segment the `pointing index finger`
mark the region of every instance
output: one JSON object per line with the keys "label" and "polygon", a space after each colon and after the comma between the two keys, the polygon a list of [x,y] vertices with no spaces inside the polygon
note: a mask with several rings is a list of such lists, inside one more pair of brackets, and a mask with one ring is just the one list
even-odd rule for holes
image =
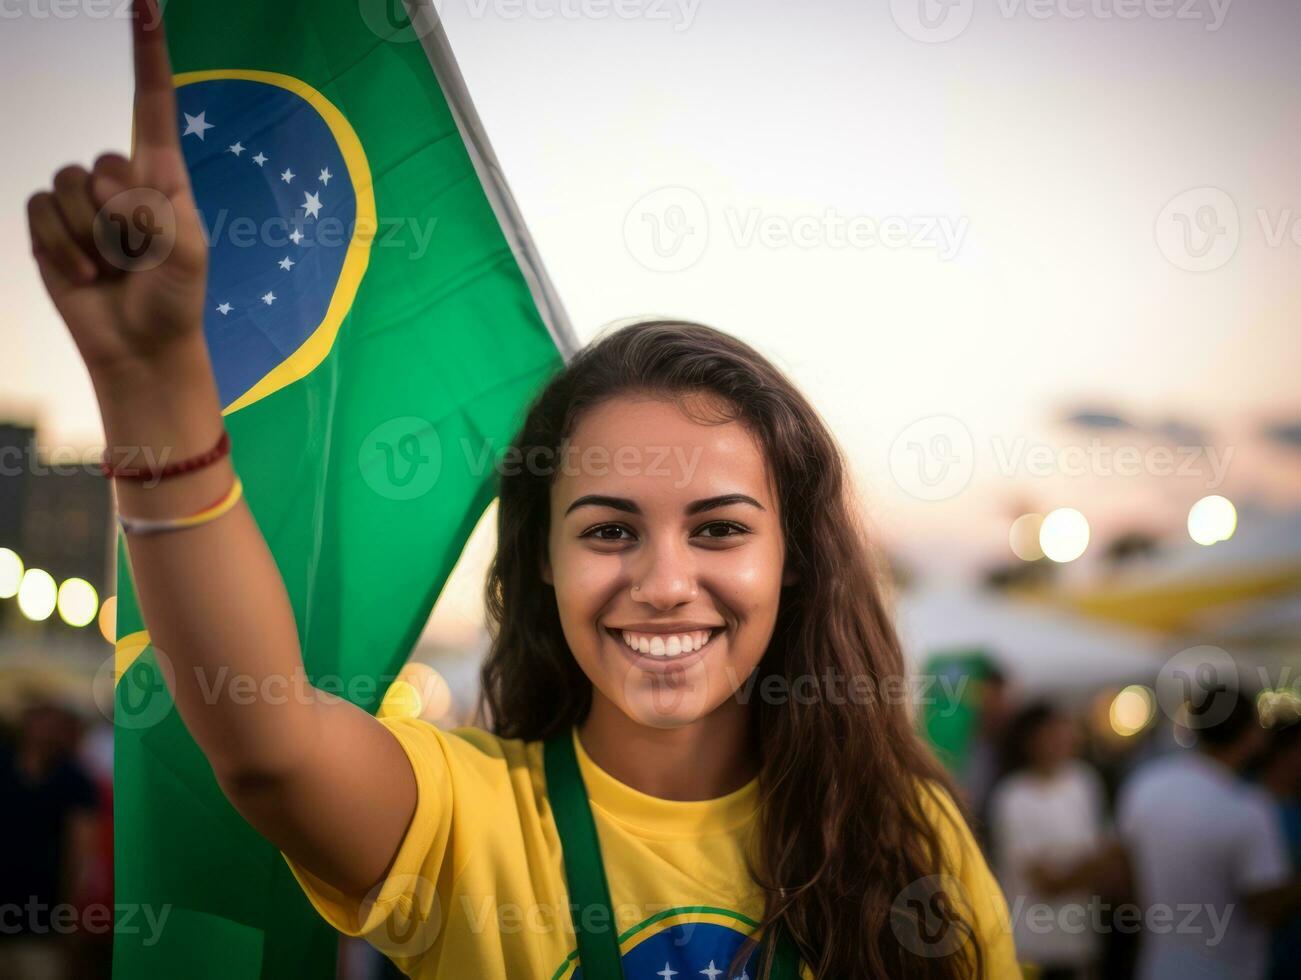
{"label": "pointing index finger", "polygon": [[175,92],[159,0],[133,0],[132,23],[135,84],[135,156],[139,157],[157,150],[179,150]]}

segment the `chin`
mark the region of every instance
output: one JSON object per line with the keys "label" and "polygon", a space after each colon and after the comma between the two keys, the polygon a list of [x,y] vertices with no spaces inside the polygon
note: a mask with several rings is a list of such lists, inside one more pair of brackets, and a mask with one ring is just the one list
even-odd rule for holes
{"label": "chin", "polygon": [[710,686],[702,673],[694,676],[646,679],[635,682],[630,678],[628,686],[636,689],[625,690],[624,695],[617,703],[629,718],[641,725],[662,729],[670,729],[686,726],[708,715],[716,705],[712,703]]}

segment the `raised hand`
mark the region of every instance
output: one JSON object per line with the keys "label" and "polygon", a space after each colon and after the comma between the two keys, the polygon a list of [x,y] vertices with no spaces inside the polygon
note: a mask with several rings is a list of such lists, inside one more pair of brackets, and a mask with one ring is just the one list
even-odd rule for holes
{"label": "raised hand", "polygon": [[33,252],[44,283],[93,377],[163,362],[170,351],[201,336],[206,275],[207,246],[189,182],[177,128],[175,93],[158,0],[134,0],[135,147],[131,159],[112,153],[100,156],[89,171],[78,165],[66,166],[54,176],[52,189],[34,194],[27,203]]}

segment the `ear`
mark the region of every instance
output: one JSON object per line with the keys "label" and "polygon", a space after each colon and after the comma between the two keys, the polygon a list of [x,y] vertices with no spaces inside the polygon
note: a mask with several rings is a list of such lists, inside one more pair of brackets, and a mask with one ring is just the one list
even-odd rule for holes
{"label": "ear", "polygon": [[783,573],[782,584],[783,587],[790,587],[798,582],[799,578],[791,567],[787,565]]}
{"label": "ear", "polygon": [[549,556],[544,553],[541,559],[540,568],[540,576],[543,582],[554,587],[553,575],[549,560]]}

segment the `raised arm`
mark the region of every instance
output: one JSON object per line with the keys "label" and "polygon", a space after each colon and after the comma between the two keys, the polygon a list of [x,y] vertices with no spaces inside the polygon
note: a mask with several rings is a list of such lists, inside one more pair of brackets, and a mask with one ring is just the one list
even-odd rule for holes
{"label": "raised arm", "polygon": [[[345,893],[361,898],[386,872],[415,809],[415,780],[397,739],[365,711],[307,686],[293,612],[278,567],[242,498],[231,511],[200,527],[127,538],[129,561],[150,639],[174,669],[176,706],[231,802],[275,846]],[[107,445],[115,461],[134,449],[139,460],[174,461],[203,453],[216,443],[223,429],[220,401],[202,331],[208,252],[180,147],[170,63],[155,0],[136,0],[133,21],[135,80],[135,145],[131,158],[106,153],[89,169],[69,165],[55,175],[52,189],[33,195],[27,203],[33,251],[41,276],[88,369],[101,411]],[[230,490],[235,474],[228,456],[214,465],[152,483],[115,480],[118,508],[127,517],[163,518],[195,513]],[[143,255],[134,257],[112,247],[116,228],[162,228]],[[257,691],[307,691],[310,697],[246,698],[247,687]]]}

